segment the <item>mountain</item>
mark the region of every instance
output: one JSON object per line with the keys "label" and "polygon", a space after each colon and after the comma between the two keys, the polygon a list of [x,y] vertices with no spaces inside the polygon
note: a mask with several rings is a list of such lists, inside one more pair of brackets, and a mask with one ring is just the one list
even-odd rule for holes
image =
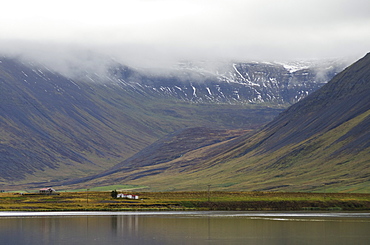
{"label": "mountain", "polygon": [[79,79],[71,79],[42,66],[25,63],[13,59],[3,58],[0,64],[0,128],[1,132],[0,153],[1,169],[0,178],[3,185],[41,181],[55,181],[99,172],[114,165],[132,155],[162,137],[181,128],[200,126],[222,128],[255,128],[276,116],[280,109],[245,105],[209,104],[198,105],[169,98],[155,97],[148,94],[137,93],[116,81],[106,80],[85,81],[86,74]]}
{"label": "mountain", "polygon": [[75,66],[73,75],[60,73],[47,66],[33,62],[6,57],[0,59],[0,161],[2,170],[0,174],[0,185],[7,186],[24,184],[41,185],[94,175],[115,166],[169,134],[193,127],[226,130],[217,141],[222,141],[228,137],[235,137],[236,129],[245,130],[256,129],[270,121],[289,104],[295,102],[321,86],[342,67],[342,63],[331,62],[318,65],[300,65],[295,67],[274,63],[229,63],[206,68],[187,63],[180,64],[170,71],[151,71],[133,68],[111,61],[105,71],[84,70]]}
{"label": "mountain", "polygon": [[209,64],[190,62],[181,63],[177,66],[164,72],[159,72],[143,71],[129,68],[125,66],[118,65],[111,68],[111,72],[114,76],[114,79],[122,83],[128,88],[140,93],[155,96],[170,97],[185,101],[196,103],[260,104],[262,103],[275,105],[280,104],[284,105],[288,104],[290,105],[295,103],[309,94],[322,86],[345,67],[345,63],[342,61],[332,61],[289,63],[250,62],[250,63],[226,63]]}
{"label": "mountain", "polygon": [[[199,145],[190,141],[194,136],[199,135],[199,129],[189,130],[184,140],[181,133],[165,140],[159,141],[143,151],[97,176],[87,179],[73,182],[69,184],[83,185],[123,183],[145,185],[152,190],[205,190],[209,184],[215,190],[243,190],[247,191],[262,190],[299,191],[370,192],[370,53],[337,75],[321,88],[287,109],[271,122],[256,132],[243,134],[210,144]],[[193,148],[183,149],[182,142],[188,142]]]}

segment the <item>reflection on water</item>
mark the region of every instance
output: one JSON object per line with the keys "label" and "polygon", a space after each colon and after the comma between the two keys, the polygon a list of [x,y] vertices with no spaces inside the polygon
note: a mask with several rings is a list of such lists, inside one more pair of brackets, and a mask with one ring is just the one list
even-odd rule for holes
{"label": "reflection on water", "polygon": [[243,212],[188,212],[170,213],[166,212],[140,213],[118,213],[101,212],[97,213],[0,213],[0,244],[28,244],[32,245],[49,244],[194,244],[332,244],[370,244],[370,214],[360,213],[265,213]]}

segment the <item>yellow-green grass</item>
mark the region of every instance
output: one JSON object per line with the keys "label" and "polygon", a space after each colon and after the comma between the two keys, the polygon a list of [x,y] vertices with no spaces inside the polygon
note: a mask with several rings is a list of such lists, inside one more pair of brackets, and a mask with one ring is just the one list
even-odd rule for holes
{"label": "yellow-green grass", "polygon": [[[156,168],[169,167],[164,173],[146,176],[142,178],[129,181],[130,184],[140,184],[149,186],[151,191],[206,190],[207,185],[211,185],[213,190],[224,191],[278,190],[288,192],[337,192],[370,193],[369,177],[370,168],[368,151],[354,152],[347,152],[340,150],[349,139],[341,140],[348,132],[370,115],[370,110],[325,133],[315,135],[305,141],[288,145],[272,152],[264,153],[262,149],[257,148],[249,152],[245,149],[252,148],[250,144],[265,137],[263,130],[242,144],[223,154],[212,156],[203,161],[202,157],[207,154],[207,149],[213,150],[210,146],[192,151],[175,160],[155,166]],[[202,163],[187,166],[185,164],[196,162],[197,158],[202,159]],[[170,167],[180,162],[179,166],[185,166],[182,170]],[[150,170],[150,166],[142,170],[144,171]]]}
{"label": "yellow-green grass", "polygon": [[214,192],[210,191],[196,192],[131,192],[129,193],[139,195],[139,200],[116,198],[111,198],[111,192],[107,191],[84,191],[82,192],[61,192],[54,195],[27,194],[13,193],[0,193],[0,211],[84,211],[88,210],[95,211],[114,211],[137,210],[312,210],[370,210],[370,194],[338,193],[295,193],[273,192]]}

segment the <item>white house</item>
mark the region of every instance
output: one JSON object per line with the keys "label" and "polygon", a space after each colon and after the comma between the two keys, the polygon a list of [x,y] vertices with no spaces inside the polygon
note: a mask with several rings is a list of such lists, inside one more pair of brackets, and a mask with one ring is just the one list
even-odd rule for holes
{"label": "white house", "polygon": [[138,200],[139,198],[139,196],[137,195],[127,194],[123,194],[121,193],[117,195],[117,198],[121,198],[134,199]]}

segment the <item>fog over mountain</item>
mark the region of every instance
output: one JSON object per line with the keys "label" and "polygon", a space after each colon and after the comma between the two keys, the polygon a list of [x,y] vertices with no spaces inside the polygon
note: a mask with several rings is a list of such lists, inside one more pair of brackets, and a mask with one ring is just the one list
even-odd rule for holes
{"label": "fog over mountain", "polygon": [[232,60],[240,62],[255,60],[273,61],[280,60],[298,60],[345,57],[351,56],[352,61],[356,60],[369,50],[370,5],[367,0],[332,0],[322,1],[314,0],[292,1],[254,0],[250,1],[236,0],[179,0],[175,1],[163,0],[149,1],[145,0],[131,1],[108,0],[104,1],[73,1],[67,0],[59,3],[43,0],[28,1],[24,0],[16,0],[3,3],[0,19],[0,53],[35,59],[63,72],[74,66],[90,66],[95,61],[88,54],[92,52],[116,59],[121,63],[133,66],[158,67],[167,67],[181,60]]}

